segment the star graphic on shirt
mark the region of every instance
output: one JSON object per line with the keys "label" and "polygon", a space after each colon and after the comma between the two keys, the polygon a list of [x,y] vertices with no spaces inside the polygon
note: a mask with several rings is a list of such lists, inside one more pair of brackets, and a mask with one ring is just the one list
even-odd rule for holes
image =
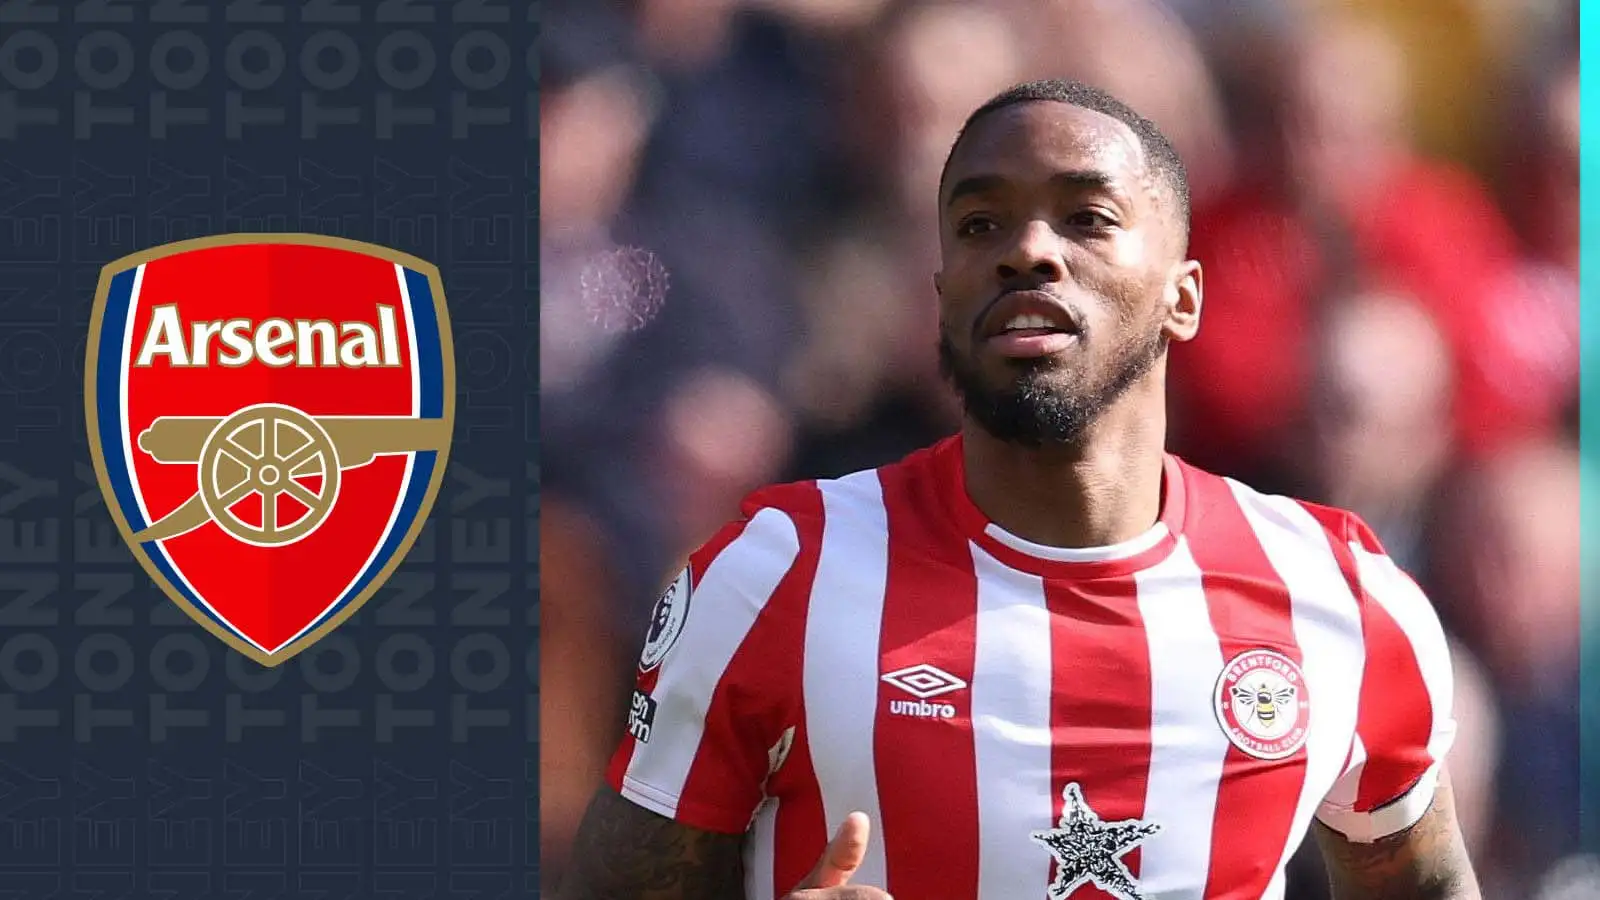
{"label": "star graphic on shirt", "polygon": [[1031,832],[1031,837],[1051,853],[1057,864],[1057,872],[1048,892],[1054,900],[1064,900],[1088,882],[1121,900],[1144,900],[1136,881],[1120,857],[1160,830],[1160,825],[1134,820],[1106,823],[1087,805],[1079,784],[1071,783],[1063,789],[1064,808],[1057,829]]}

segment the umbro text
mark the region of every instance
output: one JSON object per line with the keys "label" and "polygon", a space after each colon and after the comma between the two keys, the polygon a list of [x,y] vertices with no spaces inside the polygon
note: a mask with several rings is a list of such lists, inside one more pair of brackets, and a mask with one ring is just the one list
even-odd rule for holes
{"label": "umbro text", "polygon": [[891,700],[889,704],[890,712],[897,715],[925,718],[951,719],[956,715],[956,709],[952,704],[942,703],[933,703],[923,700]]}

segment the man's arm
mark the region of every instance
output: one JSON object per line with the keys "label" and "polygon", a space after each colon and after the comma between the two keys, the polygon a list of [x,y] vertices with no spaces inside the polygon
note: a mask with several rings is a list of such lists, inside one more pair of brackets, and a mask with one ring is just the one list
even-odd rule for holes
{"label": "man's arm", "polygon": [[716,833],[687,827],[634,804],[609,789],[600,790],[589,807],[576,837],[571,867],[557,893],[559,900],[743,900],[743,836]]}
{"label": "man's arm", "polygon": [[1343,524],[1345,541],[1338,551],[1355,577],[1350,582],[1357,598],[1364,644],[1364,659],[1350,764],[1318,806],[1316,833],[1337,900],[1480,900],[1481,894],[1462,839],[1444,761],[1455,739],[1454,682],[1449,642],[1435,609],[1417,583],[1390,558],[1370,528],[1354,516],[1323,511],[1316,514],[1328,524]]}
{"label": "man's arm", "polygon": [[1354,842],[1319,822],[1314,830],[1330,876],[1335,900],[1481,900],[1481,894],[1459,827],[1448,780],[1442,778],[1430,807],[1413,826],[1370,843]]}
{"label": "man's arm", "polygon": [[[577,837],[573,867],[557,891],[558,900],[744,900],[743,835],[723,834],[690,828],[644,809],[607,789],[602,789],[593,800]],[[871,826],[864,813],[854,812],[847,816],[809,874],[783,900],[893,900],[882,889],[849,883],[864,860]]]}
{"label": "man's arm", "polygon": [[573,900],[738,900],[742,895],[742,836],[761,802],[775,763],[771,751],[793,727],[798,697],[798,668],[770,663],[795,655],[805,632],[787,626],[789,614],[768,615],[770,606],[788,599],[779,589],[802,550],[795,522],[782,508],[746,504],[745,517],[728,525],[694,553],[652,609],[650,630],[640,655],[627,729],[606,771],[606,784],[591,802],[578,829],[560,896]]}

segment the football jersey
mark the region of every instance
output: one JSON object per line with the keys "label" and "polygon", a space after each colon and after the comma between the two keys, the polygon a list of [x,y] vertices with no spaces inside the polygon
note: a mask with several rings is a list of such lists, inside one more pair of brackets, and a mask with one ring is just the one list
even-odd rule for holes
{"label": "football jersey", "polygon": [[1356,841],[1367,841],[1408,828],[1427,810],[1453,733],[1451,672],[1445,636],[1428,601],[1353,514],[1258,492],[1166,456],[1160,521],[1144,536],[1113,548],[1061,549],[1025,542],[988,521],[967,496],[960,438],[952,438],[894,464],[833,480],[768,487],[746,499],[741,516],[699,549],[654,607],[625,735],[609,768],[609,781],[626,799],[696,829],[747,834],[747,897],[780,898],[804,878],[849,812],[864,811],[873,823],[866,861],[854,878],[906,900],[1095,900],[1254,900],[1284,896],[1285,866],[1315,818]]}

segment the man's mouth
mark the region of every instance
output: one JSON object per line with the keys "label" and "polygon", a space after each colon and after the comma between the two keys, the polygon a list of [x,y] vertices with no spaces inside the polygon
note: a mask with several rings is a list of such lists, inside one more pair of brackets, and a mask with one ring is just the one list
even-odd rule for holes
{"label": "man's mouth", "polygon": [[999,333],[1001,335],[1032,335],[1055,334],[1075,334],[1072,330],[1057,324],[1048,317],[1040,314],[1018,314],[1005,323]]}
{"label": "man's mouth", "polygon": [[1081,331],[1076,315],[1067,305],[1050,292],[1042,290],[1017,290],[1004,293],[988,309],[979,324],[979,339],[992,338],[1008,332],[1033,330],[1056,333],[1076,334]]}
{"label": "man's mouth", "polygon": [[1009,292],[1001,296],[980,322],[978,337],[984,345],[1006,357],[1017,359],[1037,358],[1061,352],[1080,341],[1082,330],[1075,314],[1067,305],[1047,291],[1025,290]]}

